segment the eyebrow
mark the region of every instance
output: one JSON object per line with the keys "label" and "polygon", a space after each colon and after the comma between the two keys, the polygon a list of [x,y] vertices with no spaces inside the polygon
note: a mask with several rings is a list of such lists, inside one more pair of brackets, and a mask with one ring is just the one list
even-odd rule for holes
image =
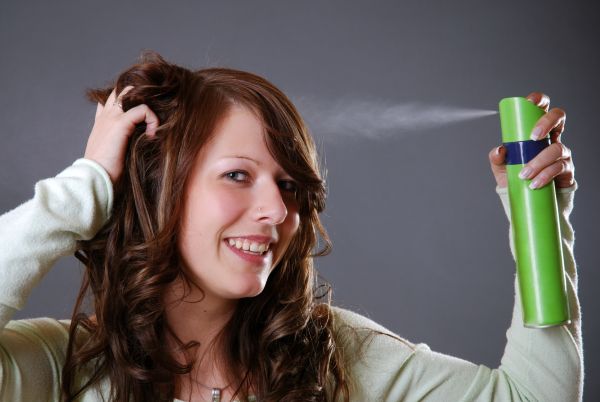
{"label": "eyebrow", "polygon": [[239,155],[233,155],[229,156],[226,156],[221,159],[233,158],[244,159],[249,160],[253,162],[258,165],[260,165],[262,164],[258,161],[254,159],[247,156]]}

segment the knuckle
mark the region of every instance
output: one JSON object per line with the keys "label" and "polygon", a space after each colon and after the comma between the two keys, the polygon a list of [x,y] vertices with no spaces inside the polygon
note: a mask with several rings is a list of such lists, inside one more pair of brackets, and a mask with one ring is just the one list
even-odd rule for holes
{"label": "knuckle", "polygon": [[545,94],[541,92],[537,91],[536,92],[532,92],[529,96],[529,97],[532,101],[537,106],[546,110],[547,112],[550,102],[550,98]]}
{"label": "knuckle", "polygon": [[554,114],[560,117],[561,118],[565,118],[566,116],[566,112],[561,108],[553,108],[552,110],[553,114]]}
{"label": "knuckle", "polygon": [[[546,171],[542,171],[544,172],[539,173],[534,179],[540,182],[545,183],[549,181],[549,177],[550,176]],[[533,181],[533,178],[532,179]]]}
{"label": "knuckle", "polygon": [[544,103],[548,104],[550,103],[550,99],[549,95],[546,94],[542,92],[539,92],[541,98],[541,102]]}
{"label": "knuckle", "polygon": [[568,181],[572,183],[574,180],[574,176],[575,176],[573,171],[569,171],[566,176],[566,177],[570,180]]}
{"label": "knuckle", "polygon": [[562,155],[564,149],[564,145],[563,144],[559,142],[556,142],[551,145],[558,150],[561,155]]}
{"label": "knuckle", "polygon": [[559,142],[556,142],[551,144],[551,147],[554,148],[554,152],[558,155],[557,158],[557,159],[563,156],[564,154],[564,148],[565,148],[563,144]]}
{"label": "knuckle", "polygon": [[556,143],[559,148],[560,156],[562,158],[569,158],[571,153],[570,149],[562,143],[558,142]]}
{"label": "knuckle", "polygon": [[538,156],[530,161],[524,166],[529,168],[534,172],[535,172],[541,169],[542,165],[540,161],[539,163],[539,155]]}

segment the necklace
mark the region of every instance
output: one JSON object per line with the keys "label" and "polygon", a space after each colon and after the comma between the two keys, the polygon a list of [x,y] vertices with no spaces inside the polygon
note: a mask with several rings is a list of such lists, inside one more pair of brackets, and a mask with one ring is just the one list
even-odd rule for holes
{"label": "necklace", "polygon": [[[222,391],[229,387],[231,385],[229,384],[221,388],[211,387],[204,384],[200,382],[195,379],[192,379],[194,382],[203,387],[209,390],[211,390],[211,402],[219,402],[221,401]],[[258,402],[258,400],[255,395],[250,395],[249,394],[247,402]],[[233,402],[239,402],[238,398]]]}
{"label": "necklace", "polygon": [[208,386],[200,382],[194,378],[191,379],[197,384],[211,391],[211,402],[221,402],[221,398],[223,390],[224,390],[230,386],[230,383],[225,386],[221,388],[213,387]]}

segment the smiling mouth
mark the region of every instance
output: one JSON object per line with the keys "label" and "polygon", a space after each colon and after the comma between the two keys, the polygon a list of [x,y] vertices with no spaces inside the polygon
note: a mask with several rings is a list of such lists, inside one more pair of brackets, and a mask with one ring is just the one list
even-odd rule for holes
{"label": "smiling mouth", "polygon": [[238,239],[229,238],[224,240],[231,248],[235,251],[241,252],[248,255],[259,256],[263,256],[271,251],[271,243],[267,243],[249,242],[244,240]]}

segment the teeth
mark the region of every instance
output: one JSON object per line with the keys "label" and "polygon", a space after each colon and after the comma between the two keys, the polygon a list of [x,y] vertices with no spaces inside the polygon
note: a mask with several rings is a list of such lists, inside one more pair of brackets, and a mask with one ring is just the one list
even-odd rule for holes
{"label": "teeth", "polygon": [[241,250],[248,251],[261,254],[269,249],[269,244],[263,243],[251,242],[246,239],[234,239],[230,238],[228,241],[229,245],[236,248]]}

